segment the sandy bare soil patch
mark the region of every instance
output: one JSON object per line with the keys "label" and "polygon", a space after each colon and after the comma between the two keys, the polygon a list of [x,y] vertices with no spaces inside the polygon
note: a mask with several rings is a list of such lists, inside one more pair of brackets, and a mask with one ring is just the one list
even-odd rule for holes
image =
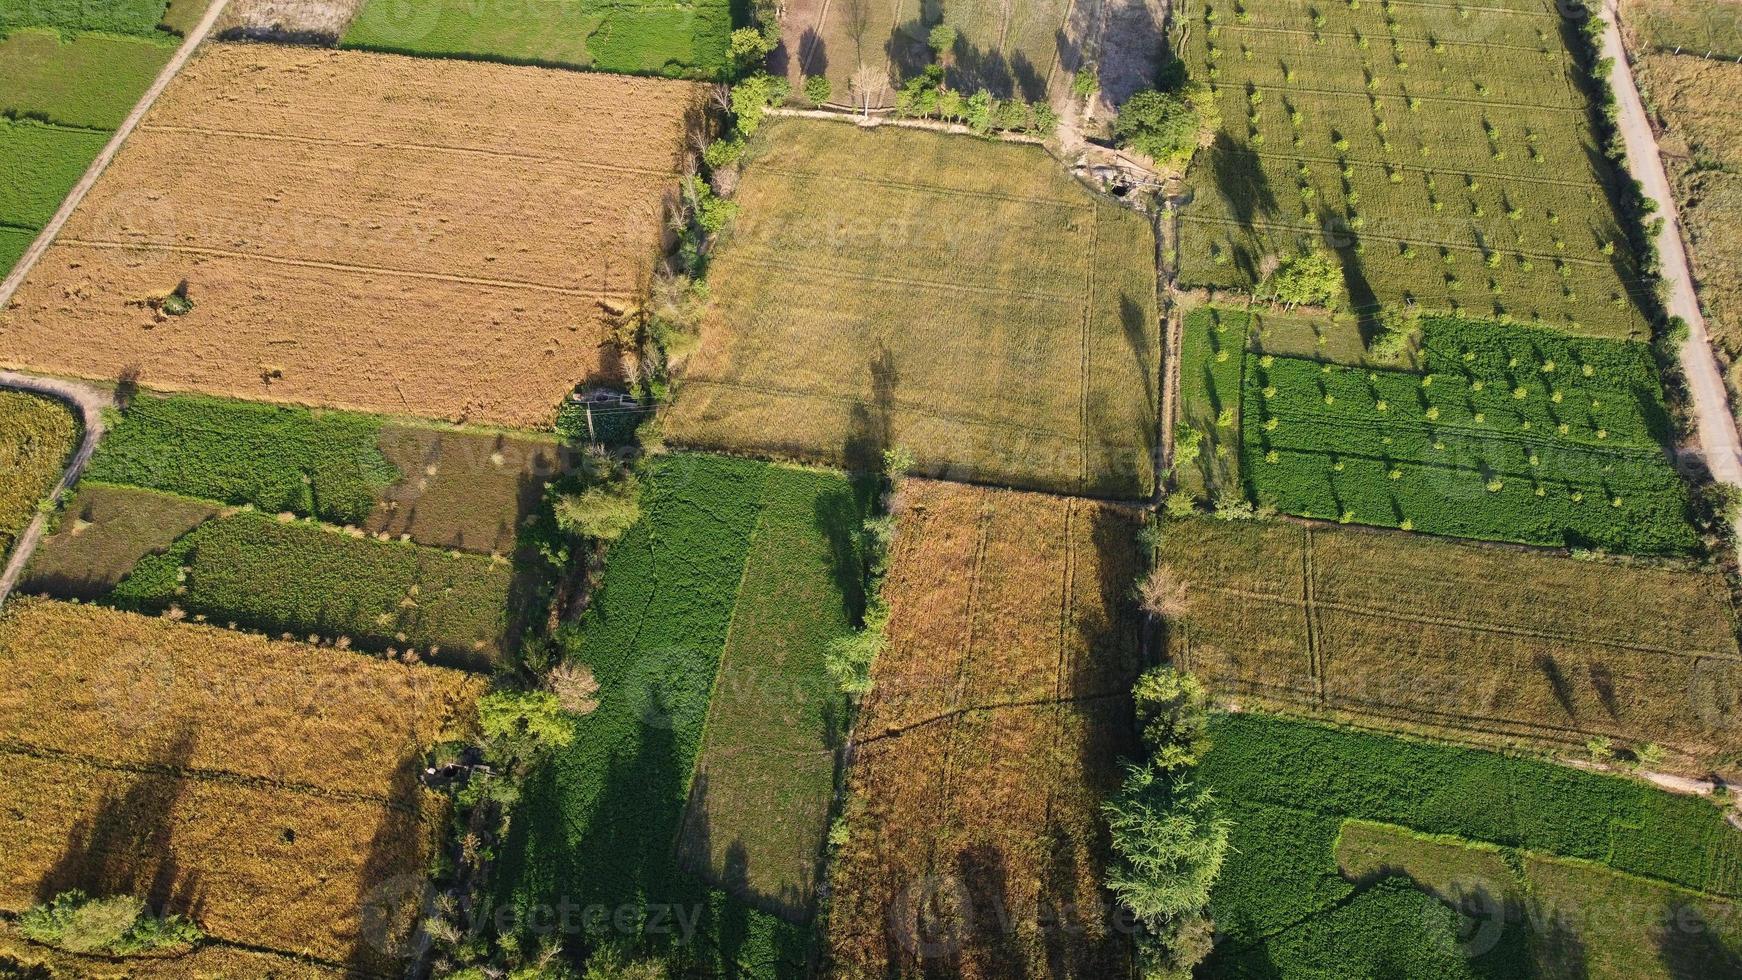
{"label": "sandy bare soil patch", "polygon": [[[609,309],[635,297],[662,242],[662,212],[702,88],[684,83],[370,54],[250,45],[215,45],[189,66],[164,96],[0,318],[0,363],[86,377],[111,378],[132,367],[154,387],[517,425],[546,425],[562,395],[578,381],[615,374],[601,334]],[[183,284],[193,311],[170,318],[153,305]]]}
{"label": "sandy bare soil patch", "polygon": [[341,37],[361,6],[361,0],[232,0],[217,24],[218,37],[227,38],[253,38],[334,45]]}

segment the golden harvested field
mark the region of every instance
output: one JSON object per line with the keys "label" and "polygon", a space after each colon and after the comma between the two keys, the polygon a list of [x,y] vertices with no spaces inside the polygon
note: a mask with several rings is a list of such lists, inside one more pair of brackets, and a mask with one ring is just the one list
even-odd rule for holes
{"label": "golden harvested field", "polygon": [[1152,489],[1160,331],[1156,312],[1154,237],[1146,218],[1093,195],[1042,149],[893,127],[867,131],[832,121],[781,118],[768,124],[766,146],[746,168],[737,196],[741,209],[710,265],[711,302],[699,351],[686,367],[667,426],[673,440],[692,445],[864,465],[892,442],[913,450],[925,475],[1109,497],[1144,497]]}
{"label": "golden harvested field", "polygon": [[[663,241],[662,215],[704,89],[694,84],[517,67],[262,45],[213,45],[181,72],[0,318],[0,362],[85,377],[112,378],[131,365],[153,387],[524,426],[548,425],[559,399],[582,379],[614,376],[619,369],[603,344],[607,307],[637,297]],[[182,317],[161,316],[149,305],[184,283],[194,309]]]}
{"label": "golden harvested field", "polygon": [[63,404],[53,399],[11,390],[0,390],[0,566],[10,550],[14,538],[34,516],[39,505],[55,486],[80,437],[81,425]]}
{"label": "golden harvested field", "polygon": [[1138,567],[1136,514],[1114,506],[1034,494],[914,481],[904,491],[904,511],[885,591],[893,617],[861,719],[849,783],[849,840],[835,858],[828,943],[841,977],[918,977],[940,969],[964,977],[1058,976],[1103,977],[1123,970],[1126,945],[1107,920],[1100,885],[1106,850],[1098,805],[1118,780],[1117,758],[1131,749],[1129,688],[1140,664],[1127,594]]}
{"label": "golden harvested field", "polygon": [[83,481],[61,515],[53,533],[44,537],[33,555],[20,587],[22,591],[90,601],[107,596],[146,555],[164,552],[186,532],[225,509],[215,503],[131,488]]}
{"label": "golden harvested field", "polygon": [[1726,584],[1717,572],[1607,564],[1518,549],[1474,545],[1405,534],[1313,527],[1286,521],[1223,522],[1203,517],[1167,524],[1161,561],[1185,587],[1185,613],[1170,634],[1171,655],[1227,701],[1396,727],[1485,744],[1581,749],[1593,735],[1610,736],[1618,747],[1664,745],[1674,768],[1736,770],[1742,763],[1736,720],[1742,717],[1742,661]]}
{"label": "golden harvested field", "polygon": [[[23,598],[1,616],[0,748],[9,776],[0,792],[0,808],[17,815],[0,834],[0,907],[13,913],[67,888],[145,894],[157,905],[192,915],[213,938],[383,973],[394,967],[386,946],[405,937],[416,908],[404,886],[419,876],[445,824],[444,803],[416,783],[420,753],[437,741],[463,735],[482,682],[460,672],[390,663],[352,654],[87,606]],[[367,931],[383,913],[391,919],[378,944]]]}

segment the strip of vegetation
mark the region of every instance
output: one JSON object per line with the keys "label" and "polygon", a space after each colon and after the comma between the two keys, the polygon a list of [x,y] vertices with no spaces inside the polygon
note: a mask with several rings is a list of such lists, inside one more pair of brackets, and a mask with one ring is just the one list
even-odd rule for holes
{"label": "strip of vegetation", "polygon": [[243,512],[204,523],[164,553],[145,557],[111,595],[111,601],[122,608],[160,612],[173,606],[186,613],[274,634],[311,635],[367,650],[421,651],[434,659],[464,666],[487,666],[501,653],[506,632],[511,573],[508,565],[485,557],[458,554],[401,543],[385,543],[347,535],[307,522],[286,522],[255,512]]}
{"label": "strip of vegetation", "polygon": [[1246,481],[1259,502],[1290,514],[1450,535],[1648,554],[1686,553],[1698,544],[1686,491],[1664,451],[1669,422],[1647,347],[1640,344],[1572,338],[1552,331],[1433,316],[1422,321],[1425,373],[1373,371],[1290,358],[1251,354],[1246,374],[1242,427]]}
{"label": "strip of vegetation", "polygon": [[289,512],[343,524],[361,524],[374,508],[378,497],[401,476],[377,445],[383,420],[375,416],[191,395],[168,396],[140,395],[133,398],[93,459],[88,474],[92,480],[137,486],[258,508],[268,512]]}
{"label": "strip of vegetation", "polygon": [[1172,463],[1176,480],[1186,496],[1209,500],[1217,491],[1239,489],[1240,429],[1240,404],[1247,340],[1251,327],[1251,317],[1243,311],[1206,306],[1188,312],[1183,325],[1180,356],[1179,412]]}
{"label": "strip of vegetation", "polygon": [[64,31],[98,31],[117,34],[151,35],[156,33],[167,6],[166,0],[108,0],[101,2],[86,0],[29,0],[25,2],[0,4],[0,36],[18,27],[50,27]]}
{"label": "strip of vegetation", "polygon": [[125,895],[97,899],[77,889],[58,894],[46,903],[32,907],[21,914],[16,922],[20,933],[33,941],[70,952],[128,956],[154,952],[185,951],[203,940],[204,934],[193,921],[178,915],[159,917],[148,910],[143,899]]}

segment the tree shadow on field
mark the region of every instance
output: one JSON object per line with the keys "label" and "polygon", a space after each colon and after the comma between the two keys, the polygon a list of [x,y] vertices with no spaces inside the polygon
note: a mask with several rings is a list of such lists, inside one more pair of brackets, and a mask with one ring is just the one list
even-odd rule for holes
{"label": "tree shadow on field", "polygon": [[1365,273],[1363,260],[1358,251],[1359,237],[1342,218],[1321,206],[1317,211],[1318,223],[1323,235],[1324,244],[1331,250],[1340,267],[1352,309],[1356,315],[1358,327],[1364,345],[1370,345],[1379,328],[1378,320],[1379,304],[1377,297]]}
{"label": "tree shadow on field", "polygon": [[870,399],[855,404],[851,411],[848,436],[843,447],[843,460],[850,473],[876,473],[882,470],[884,452],[894,446],[894,419],[896,390],[900,380],[899,370],[887,345],[879,342],[877,354],[869,361]]}
{"label": "tree shadow on field", "polygon": [[857,626],[862,622],[866,603],[866,568],[859,542],[867,503],[857,488],[870,480],[862,480],[821,493],[814,502],[814,527],[827,541],[829,549],[829,568],[831,579],[843,598],[843,611],[849,623]]}
{"label": "tree shadow on field", "polygon": [[1133,355],[1144,389],[1144,409],[1141,420],[1145,446],[1154,446],[1159,439],[1157,389],[1159,333],[1159,324],[1153,320],[1142,303],[1123,293],[1120,298],[1120,321],[1124,337]]}
{"label": "tree shadow on field", "polygon": [[[360,976],[376,974],[389,969],[401,973],[404,962],[416,952],[416,943],[420,941],[419,922],[424,909],[426,856],[411,844],[422,839],[425,822],[419,776],[421,761],[418,751],[410,750],[401,758],[394,768],[386,801],[358,874],[357,908],[360,913],[360,930],[346,964]],[[286,846],[296,846],[294,832],[288,830],[282,840]],[[414,727],[407,731],[407,744],[416,746],[417,733]]]}
{"label": "tree shadow on field", "polygon": [[790,52],[785,42],[769,57],[769,72],[777,77],[790,76],[791,62],[795,57],[800,73],[805,76],[827,75],[829,66],[828,43],[814,28],[806,28],[796,42],[796,50]]}
{"label": "tree shadow on field", "polygon": [[1692,903],[1675,903],[1671,902],[1659,915],[1651,937],[1656,949],[1658,959],[1670,976],[1682,980],[1702,980],[1709,978],[1742,976],[1742,952],[1727,944],[1700,908]]}
{"label": "tree shadow on field", "polygon": [[187,767],[199,738],[192,723],[183,723],[152,765],[168,771],[141,772],[123,793],[104,796],[89,816],[79,819],[73,826],[62,854],[36,885],[36,897],[41,903],[74,888],[98,897],[126,895],[142,898],[159,914],[181,914],[198,921],[203,910],[204,891],[198,876],[187,873],[180,865],[173,844],[176,820],[187,781],[174,774]]}
{"label": "tree shadow on field", "polygon": [[[1208,166],[1214,177],[1217,192],[1241,231],[1248,236],[1256,236],[1255,221],[1276,215],[1280,207],[1258,155],[1248,146],[1237,142],[1226,132],[1218,132],[1210,148]],[[1244,244],[1235,245],[1232,261],[1246,281],[1256,283],[1259,279],[1258,257]]]}
{"label": "tree shadow on field", "polygon": [[932,27],[943,21],[943,0],[921,0],[917,18],[895,26],[883,48],[894,76],[903,81],[918,75],[935,59],[929,44],[929,33]]}
{"label": "tree shadow on field", "polygon": [[968,907],[960,911],[962,924],[958,926],[964,941],[966,957],[978,974],[1013,980],[1025,980],[1029,976],[1028,963],[1016,932],[1009,870],[1004,852],[993,844],[979,843],[958,852],[954,871],[963,884]]}
{"label": "tree shadow on field", "polygon": [[1568,718],[1576,718],[1576,713],[1571,694],[1571,684],[1553,656],[1542,652],[1534,657],[1534,664],[1549,685],[1551,692],[1557,703]]}
{"label": "tree shadow on field", "polygon": [[[1080,503],[1072,525],[1087,519],[1096,575],[1091,586],[1080,571],[1087,556],[1078,559],[1079,572],[1073,579],[1076,594],[1066,597],[1078,630],[1077,652],[1069,658],[1068,670],[1061,678],[1060,697],[1066,700],[1100,697],[1129,690],[1143,667],[1138,641],[1140,618],[1129,589],[1144,568],[1137,537],[1142,523],[1137,511],[1122,506]],[[1083,532],[1075,532],[1080,542]]]}

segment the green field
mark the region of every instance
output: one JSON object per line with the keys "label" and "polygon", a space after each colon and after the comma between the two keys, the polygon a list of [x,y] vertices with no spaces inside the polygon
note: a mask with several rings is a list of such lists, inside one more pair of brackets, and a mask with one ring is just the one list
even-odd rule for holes
{"label": "green field", "polygon": [[1296,358],[1249,354],[1241,421],[1246,481],[1257,500],[1291,514],[1464,537],[1653,554],[1688,552],[1696,543],[1686,491],[1664,450],[1670,430],[1650,351],[1643,344],[1568,337],[1557,332],[1453,318],[1426,318],[1423,323],[1424,373],[1367,370]]}
{"label": "green field", "polygon": [[0,185],[0,225],[38,230],[51,219],[65,195],[79,179],[108,139],[108,134],[96,131],[69,129],[29,120],[16,121],[0,118],[0,171],[17,178]]}
{"label": "green field", "polygon": [[[1235,822],[1230,854],[1212,897],[1211,914],[1225,935],[1199,977],[1300,977],[1315,976],[1464,977],[1582,976],[1581,963],[1593,967],[1590,976],[1733,976],[1742,942],[1729,900],[1742,894],[1742,838],[1707,801],[1667,794],[1633,781],[1475,750],[1437,746],[1256,715],[1226,715],[1212,723],[1212,747],[1198,771]],[[1649,948],[1633,942],[1667,910],[1680,932],[1663,929]],[[1702,913],[1720,925],[1694,931],[1685,924]],[[1528,882],[1532,906],[1518,907]],[[1565,914],[1525,916],[1546,907]],[[1618,960],[1627,968],[1595,969]]]}
{"label": "green field", "polygon": [[[805,910],[782,907],[784,901],[809,893],[802,869],[814,861],[832,790],[832,776],[785,753],[819,756],[833,747],[832,697],[819,673],[819,649],[846,629],[860,568],[846,536],[858,524],[858,506],[846,478],[740,460],[681,454],[657,462],[643,492],[643,519],[611,548],[604,578],[581,622],[558,635],[568,662],[591,670],[600,687],[597,708],[576,722],[576,742],[530,783],[502,851],[499,899],[520,910],[559,900],[654,911],[673,903],[704,910],[699,934],[689,943],[649,923],[640,939],[684,961],[727,965],[726,976],[802,975],[810,939],[808,930],[760,909],[773,906],[802,919]],[[733,757],[746,745],[784,751],[778,765]],[[578,955],[598,939],[583,937],[568,948]],[[701,868],[715,887],[683,870],[685,863]]]}
{"label": "green field", "polygon": [[1220,488],[1239,488],[1240,430],[1240,402],[1247,341],[1253,318],[1244,311],[1203,306],[1187,314],[1183,326],[1180,359],[1179,417],[1175,434],[1176,454],[1182,444],[1189,445],[1192,438],[1198,439],[1195,460],[1176,455],[1175,470],[1180,489],[1205,500]]}
{"label": "green field", "polygon": [[229,400],[193,395],[166,397],[138,396],[104,440],[86,475],[92,480],[136,486],[239,505],[248,504],[267,512],[289,512],[339,523],[361,523],[373,509],[378,496],[401,475],[376,445],[383,420],[374,416]]}
{"label": "green field", "polygon": [[589,0],[482,5],[468,0],[435,0],[410,6],[397,0],[367,0],[341,42],[344,47],[417,55],[448,56],[634,74],[710,79],[722,77],[727,68],[733,6],[726,0]]}
{"label": "green field", "polygon": [[1174,16],[1186,36],[1184,59],[1193,77],[1215,87],[1223,127],[1188,175],[1192,200],[1183,210],[1180,281],[1184,285],[1248,289],[1262,279],[1268,259],[1288,256],[1302,246],[1329,247],[1341,262],[1351,305],[1362,311],[1414,302],[1429,309],[1542,321],[1578,334],[1642,338],[1648,329],[1635,301],[1638,274],[1606,183],[1610,178],[1593,123],[1590,96],[1579,81],[1584,71],[1564,42],[1568,27],[1555,7],[1532,0],[1500,0],[1474,9],[1464,4],[1273,1],[1244,4],[1192,2]]}
{"label": "green field", "polygon": [[162,553],[143,558],[108,598],[122,608],[156,612],[174,606],[191,616],[269,633],[318,638],[370,650],[413,650],[450,666],[488,667],[502,653],[508,626],[511,567],[505,562],[407,544],[372,541],[306,522],[289,522],[246,510],[201,524]]}
{"label": "green field", "polygon": [[165,12],[167,0],[9,0],[0,6],[0,35],[22,27],[48,27],[63,31],[99,31],[114,34],[132,34],[149,36],[155,34]]}
{"label": "green field", "polygon": [[111,130],[119,125],[175,51],[175,42],[167,36],[135,37],[80,33],[66,36],[49,29],[21,29],[0,38],[0,76],[7,83],[0,90],[0,109],[9,115],[32,116],[70,127]]}

